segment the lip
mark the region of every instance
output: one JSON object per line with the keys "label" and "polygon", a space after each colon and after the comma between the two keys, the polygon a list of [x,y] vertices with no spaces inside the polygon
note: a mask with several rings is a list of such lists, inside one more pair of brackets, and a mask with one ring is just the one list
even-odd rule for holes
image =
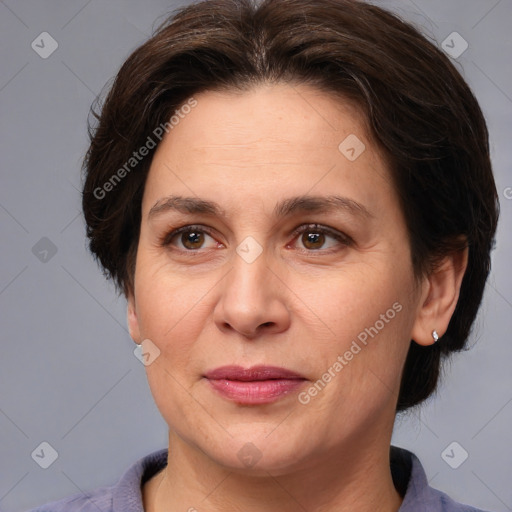
{"label": "lip", "polygon": [[294,391],[306,381],[305,377],[288,369],[271,366],[256,366],[246,369],[239,366],[223,366],[207,372],[204,377],[215,391],[225,398],[240,404],[252,405],[272,403]]}

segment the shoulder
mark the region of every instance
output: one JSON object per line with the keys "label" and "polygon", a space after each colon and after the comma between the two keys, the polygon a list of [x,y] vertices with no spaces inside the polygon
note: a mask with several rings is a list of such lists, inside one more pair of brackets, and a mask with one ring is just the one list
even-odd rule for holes
{"label": "shoulder", "polygon": [[141,486],[147,480],[160,470],[164,468],[167,462],[167,448],[152,453],[136,461],[123,475],[115,485],[100,487],[90,492],[77,493],[63,499],[46,504],[33,509],[27,512],[143,512]]}
{"label": "shoulder", "polygon": [[398,482],[406,492],[402,492],[403,496],[403,503],[398,512],[486,512],[471,506],[457,502],[452,499],[446,494],[429,486],[425,472],[418,458],[413,453],[401,448],[391,446],[391,468],[395,485],[399,489]]}
{"label": "shoulder", "polygon": [[29,511],[30,512],[99,512],[112,512],[112,487],[103,487],[95,490],[89,493],[85,493],[75,494],[66,498],[43,505]]}
{"label": "shoulder", "polygon": [[462,503],[456,502],[444,493],[435,489],[432,489],[433,493],[437,496],[438,500],[442,507],[440,510],[444,512],[486,512],[476,508]]}

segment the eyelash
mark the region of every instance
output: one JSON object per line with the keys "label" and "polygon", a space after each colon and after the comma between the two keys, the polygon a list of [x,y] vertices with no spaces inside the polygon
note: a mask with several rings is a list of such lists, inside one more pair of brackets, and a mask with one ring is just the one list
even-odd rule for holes
{"label": "eyelash", "polygon": [[[322,234],[330,236],[346,247],[352,246],[354,242],[351,237],[335,230],[319,224],[304,224],[295,229],[291,234],[294,240],[303,233],[310,231],[316,234]],[[171,245],[171,241],[178,235],[189,232],[196,232],[205,233],[211,237],[215,238],[211,230],[201,225],[186,225],[167,233],[159,239],[159,246],[167,248]],[[301,252],[310,254],[314,253],[329,254],[340,250],[337,248],[325,250],[299,249]],[[193,256],[198,253],[200,249],[195,250],[189,249],[190,250],[175,249],[188,255]]]}

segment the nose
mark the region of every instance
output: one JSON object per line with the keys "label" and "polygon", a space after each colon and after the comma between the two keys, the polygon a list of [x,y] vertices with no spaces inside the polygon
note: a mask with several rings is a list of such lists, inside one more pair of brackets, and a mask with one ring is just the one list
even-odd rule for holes
{"label": "nose", "polygon": [[219,329],[225,333],[234,331],[249,339],[285,331],[290,326],[290,313],[287,302],[290,292],[286,285],[276,272],[270,268],[264,252],[256,260],[249,263],[237,254],[234,255],[234,263],[233,267],[222,281],[221,295],[214,311],[214,320]]}

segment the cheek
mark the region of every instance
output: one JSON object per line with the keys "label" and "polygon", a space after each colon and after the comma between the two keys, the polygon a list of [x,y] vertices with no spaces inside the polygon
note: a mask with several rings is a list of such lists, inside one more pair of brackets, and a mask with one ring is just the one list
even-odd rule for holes
{"label": "cheek", "polygon": [[[160,350],[159,356],[146,369],[147,378],[155,403],[168,424],[178,431],[181,424],[180,418],[196,417],[201,414],[197,403],[193,398],[193,391],[190,387],[202,370],[200,363],[201,358],[196,341],[200,336],[204,326],[206,311],[205,307],[208,288],[212,288],[207,279],[195,280],[176,272],[171,272],[164,266],[139,264],[136,286],[137,312],[142,337],[150,339]],[[179,410],[179,418],[175,415]]]}
{"label": "cheek", "polygon": [[318,325],[331,334],[331,343],[334,335],[340,341],[351,339],[380,320],[380,315],[385,315],[385,321],[389,317],[396,325],[395,317],[399,317],[393,307],[394,302],[401,302],[408,289],[407,281],[402,275],[395,272],[383,265],[354,265],[349,267],[330,272],[307,283],[301,282],[299,278],[291,286],[297,293],[301,300],[303,312],[312,311],[316,315],[308,314],[311,318],[315,318]]}
{"label": "cheek", "polygon": [[[386,389],[397,391],[401,371],[410,341],[409,335],[414,319],[414,309],[407,306],[411,300],[412,275],[408,273],[405,261],[403,266],[375,265],[344,270],[332,275],[330,280],[318,281],[318,285],[301,289],[305,304],[318,313],[309,326],[312,334],[326,332],[326,336],[316,336],[313,346],[308,349],[312,360],[316,361],[315,372],[319,378],[331,369],[331,373],[336,374],[335,384],[329,388],[333,391],[337,388],[335,400],[345,400],[349,395],[354,399],[367,397],[385,400]],[[396,268],[403,268],[404,272],[399,272]]]}
{"label": "cheek", "polygon": [[206,274],[201,278],[193,278],[185,271],[172,268],[166,260],[164,255],[153,256],[149,250],[141,249],[136,268],[136,285],[137,311],[142,334],[149,338],[153,337],[161,343],[169,338],[173,339],[180,336],[180,331],[184,329],[195,329],[197,323],[189,320],[203,310],[201,306],[208,294],[215,284],[212,274]]}

